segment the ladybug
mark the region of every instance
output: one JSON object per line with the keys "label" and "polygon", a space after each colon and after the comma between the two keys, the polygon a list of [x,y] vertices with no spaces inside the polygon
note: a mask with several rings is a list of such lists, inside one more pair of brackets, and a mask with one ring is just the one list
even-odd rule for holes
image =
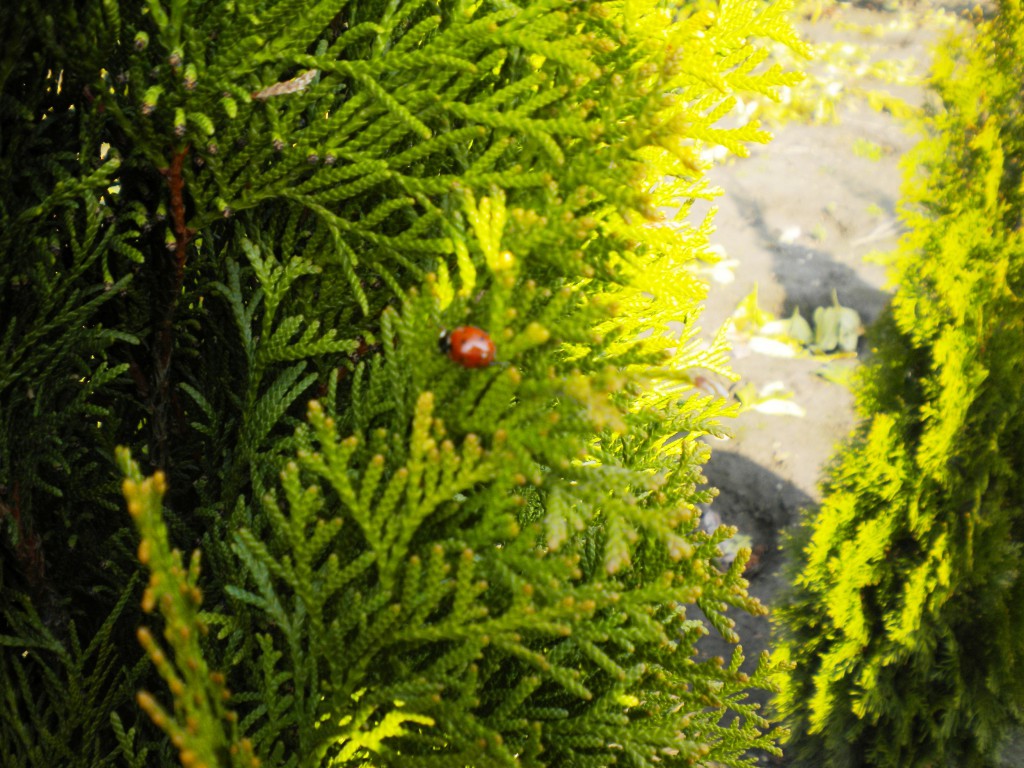
{"label": "ladybug", "polygon": [[467,368],[480,368],[489,366],[493,363],[495,355],[495,344],[489,335],[483,330],[474,326],[460,326],[448,331],[443,331],[440,336],[439,343],[440,350],[456,363]]}

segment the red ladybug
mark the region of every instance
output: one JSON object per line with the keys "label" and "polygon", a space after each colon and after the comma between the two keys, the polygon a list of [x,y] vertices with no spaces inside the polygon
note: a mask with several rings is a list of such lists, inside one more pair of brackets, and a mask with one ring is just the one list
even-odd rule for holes
{"label": "red ladybug", "polygon": [[448,331],[443,331],[439,339],[439,347],[452,361],[464,367],[471,368],[487,367],[493,363],[495,355],[495,344],[489,335],[480,328],[473,326],[460,326]]}

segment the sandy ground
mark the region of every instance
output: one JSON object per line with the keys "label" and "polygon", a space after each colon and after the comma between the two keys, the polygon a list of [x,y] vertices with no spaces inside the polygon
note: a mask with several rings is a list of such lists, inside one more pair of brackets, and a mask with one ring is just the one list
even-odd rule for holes
{"label": "sandy ground", "polygon": [[[725,282],[713,282],[704,321],[705,329],[716,329],[733,314],[741,300],[757,286],[760,307],[778,317],[788,316],[795,307],[809,320],[815,307],[830,305],[834,290],[841,304],[857,309],[866,325],[876,318],[890,298],[884,268],[864,258],[873,252],[892,251],[902,230],[896,211],[902,180],[899,160],[918,140],[906,121],[870,108],[860,93],[869,88],[883,89],[918,107],[930,97],[922,84],[884,84],[858,74],[856,65],[834,73],[821,61],[811,65],[813,72],[842,84],[838,124],[795,121],[776,128],[774,142],[754,149],[751,156],[717,168],[711,179],[723,188],[713,241],[725,251]],[[819,502],[818,480],[836,445],[854,427],[853,398],[847,387],[821,377],[826,362],[839,369],[857,366],[857,356],[827,361],[809,356],[785,358],[758,353],[746,335],[735,336],[733,368],[743,377],[740,385],[757,390],[778,381],[805,416],[773,415],[747,409],[731,424],[732,439],[714,442],[707,477],[721,492],[709,510],[723,522],[737,526],[741,535],[748,536],[757,557],[748,570],[751,592],[770,607],[781,586],[781,533],[797,521],[800,511]],[[943,38],[952,23],[934,15],[938,6],[920,3],[907,7],[833,4],[817,19],[810,7],[799,24],[804,38],[813,43],[850,43],[866,61],[893,60],[922,76],[928,72],[931,45]],[[769,645],[770,619],[733,614],[749,664]],[[702,646],[701,653],[729,656],[732,647],[711,637]],[[763,755],[763,765],[786,765]],[[862,338],[858,353],[861,360],[867,352]]]}
{"label": "sandy ground", "polygon": [[[918,140],[905,121],[871,109],[853,96],[840,109],[838,124],[789,123],[775,129],[774,142],[753,148],[751,156],[716,168],[711,179],[725,191],[717,201],[715,244],[723,250],[731,282],[712,281],[704,319],[705,329],[717,329],[735,312],[740,302],[756,287],[759,307],[777,317],[789,316],[795,307],[809,320],[816,307],[831,305],[834,290],[841,304],[857,310],[868,325],[888,303],[885,269],[863,258],[872,252],[893,250],[901,230],[896,211],[902,177],[898,160]],[[823,466],[854,424],[853,397],[848,388],[818,375],[828,361],[810,355],[786,358],[758,353],[751,348],[749,334],[734,335],[733,368],[742,378],[738,386],[758,391],[777,381],[807,415],[801,417],[746,410],[730,425],[732,439],[713,442],[713,455],[705,473],[721,494],[710,507],[724,523],[737,526],[757,550],[759,561],[750,568],[751,592],[770,605],[778,586],[780,532],[794,523],[801,509],[821,499],[817,486]],[[800,24],[804,38],[814,43],[845,36],[853,44],[885,55],[915,58],[922,73],[928,69],[928,44],[937,34],[924,26],[907,28],[897,13],[841,4],[826,18]],[[736,615],[744,646],[750,656],[768,644],[768,620]],[[924,101],[924,89],[902,87],[900,96],[917,105]],[[874,159],[855,149],[867,140],[879,148]],[[838,356],[831,365],[852,368],[858,359]],[[868,35],[846,25],[870,26],[875,34]]]}

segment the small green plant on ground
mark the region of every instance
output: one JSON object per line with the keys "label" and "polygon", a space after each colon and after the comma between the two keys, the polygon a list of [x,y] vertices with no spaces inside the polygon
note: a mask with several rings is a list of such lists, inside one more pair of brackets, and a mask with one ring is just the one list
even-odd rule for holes
{"label": "small green plant on ground", "polygon": [[[693,274],[711,225],[689,221],[687,199],[709,196],[703,149],[767,139],[758,126],[720,127],[741,92],[772,93],[795,78],[764,63],[757,39],[797,44],[783,3],[731,2],[717,12],[649,3],[250,0],[12,1],[0,3],[0,755],[9,766],[464,766],[749,765],[753,747],[774,750],[777,733],[745,699],[748,688],[772,686],[766,658],[748,678],[741,658],[697,660],[694,642],[709,629],[692,615],[698,605],[716,632],[738,642],[725,609],[763,611],[742,580],[744,551],[723,571],[713,564],[729,531],[700,532],[696,508],[711,498],[700,473],[708,452],[698,437],[718,433],[727,405],[690,389],[693,368],[727,373],[725,342],[699,343],[696,324],[705,287]],[[683,204],[678,219],[667,223],[660,212]]]}
{"label": "small green plant on ground", "polygon": [[797,765],[842,768],[966,768],[991,765],[1002,737],[1024,707],[1024,450],[1024,184],[1024,99],[1019,66],[1024,57],[1024,17],[1019,0],[1003,0],[998,17],[979,26],[976,39],[958,38],[938,50],[932,81],[943,107],[928,119],[931,136],[909,156],[903,214],[910,231],[891,260],[897,291],[889,312],[872,332],[872,357],[857,388],[861,427],[836,457],[824,485],[824,502],[792,540],[793,586],[786,605],[778,611],[779,661],[797,663],[779,695],[778,706],[793,731],[788,753]]}

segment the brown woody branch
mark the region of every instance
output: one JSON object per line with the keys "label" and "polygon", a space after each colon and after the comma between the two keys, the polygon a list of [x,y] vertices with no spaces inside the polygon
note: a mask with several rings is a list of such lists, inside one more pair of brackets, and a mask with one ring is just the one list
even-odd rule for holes
{"label": "brown woody branch", "polygon": [[182,173],[184,161],[190,148],[187,144],[180,152],[174,155],[168,168],[161,169],[161,173],[166,177],[170,194],[170,207],[175,239],[175,273],[178,289],[183,281],[184,271],[187,260],[187,245],[195,235],[195,231],[186,226],[186,221],[184,199],[184,179]]}
{"label": "brown woody branch", "polygon": [[15,556],[28,583],[33,587],[39,587],[43,582],[45,575],[45,558],[42,549],[42,541],[38,533],[29,529],[22,517],[19,482],[15,480],[13,486],[13,492],[10,506],[0,497],[0,519],[6,516],[11,516],[14,524],[16,541],[15,550]]}
{"label": "brown woody branch", "polygon": [[184,196],[185,183],[182,171],[190,147],[186,145],[181,151],[173,155],[169,166],[160,171],[166,178],[169,191],[171,219],[174,239],[172,272],[166,281],[167,292],[163,301],[156,302],[157,321],[151,406],[153,421],[153,460],[155,465],[166,470],[170,469],[168,448],[171,429],[172,396],[170,382],[170,371],[174,344],[173,321],[184,277],[188,245],[196,233],[187,226]]}

